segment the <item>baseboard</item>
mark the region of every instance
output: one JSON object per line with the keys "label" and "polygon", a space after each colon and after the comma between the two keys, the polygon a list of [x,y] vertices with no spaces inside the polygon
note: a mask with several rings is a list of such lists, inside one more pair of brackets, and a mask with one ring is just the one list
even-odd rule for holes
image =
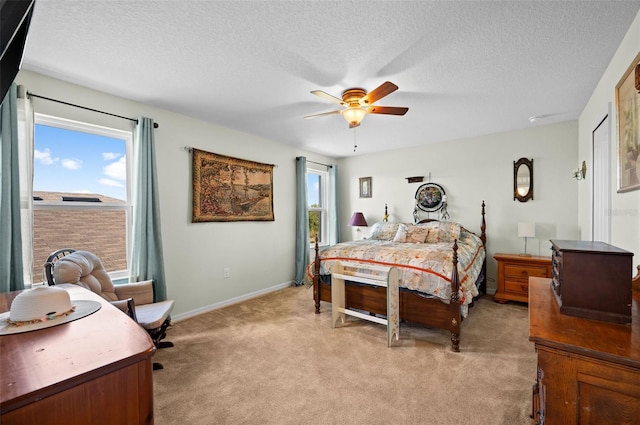
{"label": "baseboard", "polygon": [[211,311],[242,302],[254,298],[289,287],[294,285],[293,281],[289,282],[283,283],[274,286],[250,293],[237,297],[206,306],[187,312],[176,315],[172,315],[171,318],[172,322],[177,322]]}

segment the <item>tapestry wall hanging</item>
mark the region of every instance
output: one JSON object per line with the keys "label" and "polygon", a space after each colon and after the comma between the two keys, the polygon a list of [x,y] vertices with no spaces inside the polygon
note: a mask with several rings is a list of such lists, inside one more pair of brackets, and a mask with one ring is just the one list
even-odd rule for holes
{"label": "tapestry wall hanging", "polygon": [[640,72],[640,54],[639,52],[616,87],[616,99],[618,123],[618,193],[640,189]]}
{"label": "tapestry wall hanging", "polygon": [[193,194],[192,222],[245,221],[274,221],[273,202],[273,165],[250,161],[216,154],[200,150],[192,148],[193,160],[192,178],[193,188]]}

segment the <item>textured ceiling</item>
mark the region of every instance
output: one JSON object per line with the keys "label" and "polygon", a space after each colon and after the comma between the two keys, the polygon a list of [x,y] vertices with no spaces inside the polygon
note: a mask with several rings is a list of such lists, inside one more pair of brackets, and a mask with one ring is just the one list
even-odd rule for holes
{"label": "textured ceiling", "polygon": [[[382,1],[144,1],[99,1],[37,0],[23,62],[23,68],[98,90],[337,158],[353,155],[354,133],[339,114],[307,120],[303,116],[338,109],[335,105],[309,93],[317,88],[338,97],[346,87],[362,87],[370,91],[388,79],[400,88],[375,104],[410,107],[406,116],[367,115],[355,134],[360,154],[458,139],[577,119],[640,7],[640,1]],[[537,115],[546,117],[532,124],[527,118]]]}

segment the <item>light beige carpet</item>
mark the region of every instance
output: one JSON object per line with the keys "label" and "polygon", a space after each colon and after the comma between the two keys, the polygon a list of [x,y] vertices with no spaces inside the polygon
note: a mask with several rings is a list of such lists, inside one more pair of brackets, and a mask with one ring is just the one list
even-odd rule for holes
{"label": "light beige carpet", "polygon": [[302,287],[291,287],[264,296],[175,323],[167,334],[176,347],[158,350],[154,360],[164,363],[165,370],[154,371],[154,404],[156,425],[183,424],[414,424],[531,425],[531,390],[536,370],[536,357],[533,344],[528,341],[528,311],[525,305],[495,303],[486,296],[477,301],[462,326],[460,353],[451,352],[448,332],[401,324],[401,337],[392,349],[386,347],[386,330],[384,326],[349,317],[345,326],[333,330],[330,325],[330,304],[322,303],[321,315],[314,314],[312,290]]}

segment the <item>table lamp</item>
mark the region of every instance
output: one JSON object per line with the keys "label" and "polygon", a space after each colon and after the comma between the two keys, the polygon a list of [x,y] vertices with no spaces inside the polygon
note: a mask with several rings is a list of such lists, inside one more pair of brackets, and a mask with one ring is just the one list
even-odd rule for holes
{"label": "table lamp", "polygon": [[531,237],[535,237],[535,223],[529,222],[518,222],[518,237],[522,237],[525,238],[525,246],[524,253],[519,255],[526,256],[530,256],[532,255],[527,253],[527,238]]}
{"label": "table lamp", "polygon": [[360,238],[360,227],[367,227],[368,225],[364,216],[363,213],[359,212],[355,212],[352,216],[349,224],[352,226],[357,227],[358,237],[358,241]]}

